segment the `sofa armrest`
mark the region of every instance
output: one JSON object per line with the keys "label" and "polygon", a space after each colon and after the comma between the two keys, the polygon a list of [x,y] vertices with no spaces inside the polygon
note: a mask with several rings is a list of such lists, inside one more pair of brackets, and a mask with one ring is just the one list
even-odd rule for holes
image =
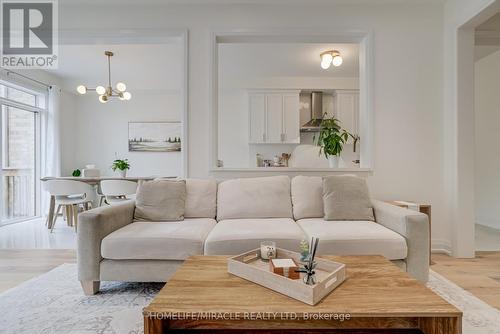
{"label": "sofa armrest", "polygon": [[377,200],[372,200],[376,222],[396,232],[404,237],[407,242],[408,252],[406,261],[407,271],[415,278],[422,282],[427,282],[429,273],[429,225],[428,216],[422,213],[410,210]]}
{"label": "sofa armrest", "polygon": [[126,203],[101,207],[84,212],[79,215],[79,219],[77,233],[77,249],[78,279],[81,281],[99,281],[100,277],[101,247],[102,239],[113,231],[117,230],[133,221],[135,205],[135,201],[127,201]]}

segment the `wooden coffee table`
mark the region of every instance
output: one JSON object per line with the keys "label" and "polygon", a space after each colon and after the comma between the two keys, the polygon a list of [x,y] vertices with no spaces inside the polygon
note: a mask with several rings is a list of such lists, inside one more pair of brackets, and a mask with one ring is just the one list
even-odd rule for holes
{"label": "wooden coffee table", "polygon": [[186,261],[148,306],[143,309],[145,334],[166,333],[179,330],[205,330],[210,333],[242,332],[275,333],[283,332],[310,333],[322,332],[335,333],[403,333],[454,334],[461,333],[463,313],[381,256],[322,256],[346,264],[347,280],[315,306],[308,305],[228,273],[226,256],[193,256]]}

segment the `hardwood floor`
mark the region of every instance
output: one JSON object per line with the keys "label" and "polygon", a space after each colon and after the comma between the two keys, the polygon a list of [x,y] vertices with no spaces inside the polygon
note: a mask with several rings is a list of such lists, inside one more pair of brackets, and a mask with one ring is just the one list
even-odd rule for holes
{"label": "hardwood floor", "polygon": [[0,249],[0,293],[18,285],[23,282],[49,271],[54,268],[64,263],[72,263],[76,262],[76,254],[75,250],[47,249],[28,249],[24,250],[18,249]]}
{"label": "hardwood floor", "polygon": [[435,263],[430,268],[492,306],[500,310],[500,252],[494,251],[482,251],[476,253],[476,258],[472,259],[458,259],[442,254],[433,254],[432,259]]}

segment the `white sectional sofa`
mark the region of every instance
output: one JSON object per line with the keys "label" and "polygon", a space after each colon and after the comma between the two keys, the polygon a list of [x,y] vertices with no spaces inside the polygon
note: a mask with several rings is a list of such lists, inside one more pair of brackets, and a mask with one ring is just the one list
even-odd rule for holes
{"label": "white sectional sofa", "polygon": [[186,179],[185,220],[175,222],[145,222],[133,221],[135,204],[131,201],[123,204],[98,208],[82,213],[79,219],[78,240],[78,276],[86,295],[98,292],[100,280],[166,282],[189,255],[235,255],[260,246],[262,240],[274,240],[278,247],[298,251],[300,241],[314,236],[320,238],[318,254],[353,255],[383,255],[424,283],[427,279],[429,258],[428,247],[429,238],[428,219],[426,215],[373,200],[373,204],[376,222],[368,221],[323,221],[322,177],[297,176],[291,180],[287,175],[261,178],[228,180],[217,184],[215,180]]}

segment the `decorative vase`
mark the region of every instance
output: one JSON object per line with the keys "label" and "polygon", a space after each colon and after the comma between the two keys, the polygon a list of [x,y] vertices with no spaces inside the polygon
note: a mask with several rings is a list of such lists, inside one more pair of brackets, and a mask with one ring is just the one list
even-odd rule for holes
{"label": "decorative vase", "polygon": [[340,156],[336,155],[331,155],[328,157],[329,167],[332,168],[338,168],[339,166]]}
{"label": "decorative vase", "polygon": [[125,178],[126,176],[127,171],[126,169],[124,170],[120,170],[118,171],[120,176],[120,177]]}

